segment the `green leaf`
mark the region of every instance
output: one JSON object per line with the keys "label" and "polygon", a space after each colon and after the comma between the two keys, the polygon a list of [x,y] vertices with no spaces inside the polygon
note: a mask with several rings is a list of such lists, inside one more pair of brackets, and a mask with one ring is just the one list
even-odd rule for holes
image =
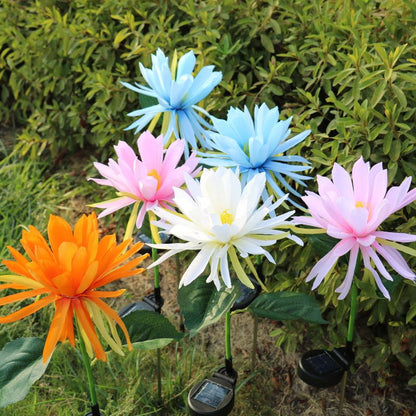
{"label": "green leaf", "polygon": [[210,283],[206,283],[204,277],[199,277],[190,284],[179,289],[178,294],[178,301],[185,320],[185,325],[192,335],[194,335],[203,328],[217,322],[231,307],[239,296],[240,288],[239,284],[234,284],[232,288],[223,288],[218,292],[214,284]]}
{"label": "green leaf", "polygon": [[414,376],[408,381],[408,385],[413,386],[415,386],[416,384],[416,376]]}
{"label": "green leaf", "polygon": [[374,91],[372,96],[370,102],[371,107],[375,107],[380,101],[386,92],[386,90],[387,82],[384,80],[382,80]]}
{"label": "green leaf", "polygon": [[[173,341],[179,341],[184,335],[176,330],[175,328],[166,317],[156,312],[145,310],[137,310],[130,313],[122,319],[125,324],[134,348],[140,350],[147,350],[161,348]],[[118,328],[120,336],[123,342],[125,342],[124,334],[122,332],[120,328]]]}
{"label": "green leaf", "polygon": [[118,49],[119,46],[122,41],[132,34],[129,28],[125,28],[116,34],[113,44],[116,49]]}
{"label": "green leaf", "polygon": [[402,108],[407,108],[407,99],[405,94],[402,89],[397,86],[393,84],[392,87],[392,89]]}
{"label": "green leaf", "polygon": [[416,303],[412,305],[411,305],[408,311],[407,310],[406,319],[406,324],[408,324],[416,315]]}
{"label": "green leaf", "polygon": [[369,87],[375,83],[379,81],[379,74],[383,72],[384,71],[379,71],[371,73],[370,73],[365,76],[361,79],[360,78],[359,85],[360,89],[364,89]]}
{"label": "green leaf", "polygon": [[146,96],[148,95],[139,94],[139,101],[141,108],[146,108],[158,104],[158,100],[154,97]]}
{"label": "green leaf", "polygon": [[[333,238],[327,234],[323,233],[321,234],[311,234],[305,236],[312,245],[313,248],[318,255],[322,257],[328,253],[340,240]],[[347,255],[345,255],[340,257],[339,261],[341,262],[348,263],[348,259]]]}
{"label": "green leaf", "polygon": [[267,35],[263,34],[260,35],[260,40],[262,45],[268,52],[273,53],[274,53],[274,46],[272,41]]}
{"label": "green leaf", "polygon": [[277,292],[273,293],[266,293],[261,295],[254,300],[249,307],[249,310],[256,315],[262,317],[278,321],[301,319],[310,322],[324,324],[328,322],[322,318],[322,317],[319,305],[315,299],[307,294],[294,292]]}
{"label": "green leaf", "polygon": [[389,152],[389,155],[391,159],[393,162],[397,162],[399,159],[401,155],[401,142],[398,140],[394,140],[392,143],[391,148]]}
{"label": "green leaf", "polygon": [[[388,280],[383,277],[380,277],[382,282],[382,283],[390,294],[392,294],[395,289],[402,283],[403,279],[402,275],[392,273],[391,275],[393,279],[394,280]],[[380,297],[384,298],[384,294],[383,296],[381,292],[377,287],[378,294],[379,292]]]}
{"label": "green leaf", "polygon": [[14,340],[6,344],[0,352],[0,408],[17,402],[24,399],[33,383],[37,381],[44,373],[48,364],[44,364],[42,360],[44,341],[38,338],[22,338]]}
{"label": "green leaf", "polygon": [[383,145],[383,152],[386,156],[389,153],[393,139],[393,135],[391,131],[388,131],[386,135],[384,136]]}

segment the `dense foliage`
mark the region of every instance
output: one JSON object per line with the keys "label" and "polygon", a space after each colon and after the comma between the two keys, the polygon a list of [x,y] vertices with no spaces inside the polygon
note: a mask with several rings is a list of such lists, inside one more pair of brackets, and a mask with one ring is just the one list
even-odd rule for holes
{"label": "dense foliage", "polygon": [[[99,149],[103,158],[112,152],[112,145],[121,139],[132,141],[133,133],[122,131],[132,121],[125,115],[138,107],[137,95],[122,86],[119,81],[143,81],[139,75],[138,62],[150,67],[150,55],[160,46],[169,56],[175,48],[181,54],[193,48],[200,65],[214,64],[223,74],[223,81],[206,100],[204,107],[216,116],[225,116],[229,106],[252,106],[265,102],[270,106],[278,105],[284,118],[293,115],[293,131],[311,128],[313,134],[293,151],[312,161],[311,175],[328,174],[335,160],[348,170],[360,154],[372,164],[381,161],[389,170],[389,181],[396,185],[407,175],[416,176],[416,166],[413,160],[416,141],[416,6],[413,1],[399,0],[265,1],[167,0],[157,1],[107,0],[100,2],[89,0],[38,0],[33,2],[2,0],[0,4],[0,90],[0,116],[9,126],[16,125],[23,128],[17,145],[23,153],[34,148],[39,154],[46,150],[54,157],[65,151],[72,152],[88,145]],[[415,370],[416,340],[416,286],[398,280],[389,303],[376,290],[366,273],[360,283],[361,298],[358,337],[358,355],[374,369],[385,368],[392,353],[411,371]],[[326,245],[315,241],[301,249],[287,242],[274,251],[277,266],[264,263],[263,271],[277,290],[286,289],[311,290],[303,279],[320,254],[314,247]],[[319,288],[318,296],[325,306],[329,326],[315,329],[316,334],[328,336],[325,340],[316,336],[315,342],[342,344],[346,336],[348,302],[338,302],[333,292],[346,268],[342,266],[334,270],[332,278]],[[415,207],[410,207],[392,219],[388,229],[415,233]],[[280,329],[278,342],[293,346],[297,332]],[[380,335],[367,341],[366,324],[375,326],[374,332]],[[309,189],[316,189],[316,181],[310,180]],[[414,269],[416,263],[414,259],[409,262]]]}

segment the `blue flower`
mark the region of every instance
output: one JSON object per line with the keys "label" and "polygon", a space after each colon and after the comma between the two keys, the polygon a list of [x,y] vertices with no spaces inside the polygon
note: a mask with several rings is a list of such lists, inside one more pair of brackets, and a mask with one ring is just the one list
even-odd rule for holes
{"label": "blue flower", "polygon": [[167,113],[164,117],[168,116],[168,123],[164,120],[167,126],[162,133],[167,142],[173,133],[175,137],[184,139],[193,149],[197,148],[196,137],[206,149],[207,143],[204,137],[205,128],[213,128],[198,112],[210,117],[208,113],[202,108],[196,105],[209,94],[212,90],[222,80],[222,72],[213,72],[214,66],[204,66],[194,78],[192,74],[197,60],[192,50],[181,57],[177,63],[176,78],[174,80],[174,72],[169,67],[169,60],[159,48],[156,55],[152,55],[152,69],[146,68],[139,62],[140,71],[149,86],[144,86],[137,83],[134,86],[128,83],[122,82],[125,87],[144,95],[158,99],[158,104],[131,112],[127,116],[140,117],[125,130],[135,129],[137,133],[161,113]]}
{"label": "blue flower", "polygon": [[[255,105],[254,114],[254,121],[246,106],[244,111],[231,107],[228,112],[226,120],[211,118],[216,131],[209,133],[210,147],[219,152],[200,153],[204,158],[199,162],[209,166],[221,166],[238,168],[241,174],[241,180],[244,185],[259,172],[265,172],[269,187],[279,198],[285,194],[282,188],[296,196],[301,196],[287,180],[286,177],[305,187],[307,185],[302,181],[311,178],[298,173],[309,169],[308,162],[305,158],[295,155],[285,155],[284,153],[304,140],[311,131],[307,130],[289,139],[290,131],[289,127],[291,118],[279,122],[279,113],[278,106],[270,109],[265,103],[259,107]],[[269,195],[266,188],[262,196],[265,201]],[[293,205],[300,206],[292,200]]]}

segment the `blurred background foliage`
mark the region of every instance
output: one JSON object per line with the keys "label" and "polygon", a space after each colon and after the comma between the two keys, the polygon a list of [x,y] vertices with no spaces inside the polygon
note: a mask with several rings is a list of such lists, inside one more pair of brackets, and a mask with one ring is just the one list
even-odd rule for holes
{"label": "blurred background foliage", "polygon": [[[303,1],[161,0],[157,1],[109,0],[98,2],[91,0],[0,0],[0,116],[6,128],[18,131],[16,150],[20,156],[56,161],[59,157],[87,152],[104,161],[113,153],[112,146],[119,140],[134,141],[133,133],[122,131],[132,120],[125,115],[138,107],[138,95],[121,86],[120,81],[143,83],[137,63],[150,67],[150,56],[159,47],[170,57],[175,49],[181,54],[194,49],[199,67],[212,64],[223,73],[223,80],[202,105],[214,116],[225,117],[229,106],[253,108],[255,104],[266,103],[270,106],[279,106],[283,119],[293,115],[292,128],[294,134],[309,127],[313,133],[292,152],[301,154],[312,162],[311,176],[329,175],[335,161],[348,170],[360,155],[373,164],[379,162],[389,169],[389,185],[399,184],[407,175],[415,176],[416,106],[416,4],[411,0],[319,0]],[[416,286],[398,278],[392,290],[392,301],[388,302],[377,292],[370,276],[364,274],[359,283],[361,297],[357,336],[357,359],[366,361],[371,369],[389,371],[389,363],[395,356],[412,376],[416,371]],[[322,254],[325,243],[314,240],[300,248],[287,241],[274,248],[275,265],[264,263],[263,273],[274,290],[297,290],[310,293],[310,285],[303,282],[310,268]],[[341,264],[315,294],[322,303],[328,326],[308,326],[308,336],[312,347],[340,345],[345,342],[349,309],[348,300],[339,303],[333,292],[345,274],[345,264]],[[413,204],[391,218],[385,229],[416,233],[415,208]],[[293,350],[304,335],[292,323],[274,332],[278,344]],[[310,180],[307,189],[316,190],[316,180]],[[416,260],[411,258],[408,263],[415,269]]]}

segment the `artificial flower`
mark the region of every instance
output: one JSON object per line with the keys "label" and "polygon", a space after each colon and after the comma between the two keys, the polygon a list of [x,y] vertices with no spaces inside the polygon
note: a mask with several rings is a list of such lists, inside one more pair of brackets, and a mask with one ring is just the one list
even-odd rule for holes
{"label": "artificial flower", "polygon": [[[249,181],[256,173],[265,172],[268,185],[276,195],[280,197],[284,195],[282,188],[299,197],[301,196],[297,190],[293,188],[285,178],[289,178],[301,185],[305,186],[304,180],[310,177],[298,173],[309,169],[308,162],[304,157],[293,155],[286,155],[285,152],[303,141],[311,131],[309,129],[289,139],[291,118],[279,121],[279,113],[278,106],[270,109],[265,103],[260,106],[255,106],[253,119],[247,107],[242,110],[231,107],[228,112],[226,120],[211,118],[216,132],[209,132],[210,144],[208,145],[219,152],[201,153],[205,157],[200,162],[206,165],[239,168],[243,185]],[[268,194],[266,187],[263,193],[263,200],[267,200]]]}
{"label": "artificial flower", "polygon": [[228,262],[229,258],[238,277],[246,286],[253,287],[239,262],[236,249],[244,259],[250,254],[265,255],[270,262],[274,263],[274,259],[263,247],[272,245],[279,239],[287,237],[302,245],[302,240],[276,228],[289,223],[287,221],[294,211],[264,219],[284,201],[282,197],[272,205],[272,196],[258,208],[258,203],[265,185],[265,173],[256,174],[243,188],[239,179],[238,173],[220,166],[217,170],[204,169],[199,182],[189,176],[186,177],[187,191],[176,187],[174,200],[180,213],[171,212],[162,208],[156,208],[155,213],[162,219],[156,224],[167,233],[187,242],[183,243],[159,244],[151,246],[161,249],[169,249],[151,267],[159,264],[171,256],[186,250],[199,251],[183,275],[179,286],[188,284],[201,275],[208,264],[211,266],[207,282],[213,281],[219,291],[221,287],[219,272],[227,288],[232,286]]}
{"label": "artificial flower", "polygon": [[182,186],[185,182],[184,175],[189,174],[194,175],[198,172],[197,168],[198,160],[193,153],[180,167],[178,164],[184,152],[185,140],[175,140],[165,151],[163,145],[163,136],[155,137],[149,132],[143,132],[136,142],[141,160],[136,155],[133,149],[124,141],[119,142],[115,149],[118,158],[117,162],[110,158],[108,165],[95,162],[94,166],[105,179],[90,178],[98,184],[114,187],[118,192],[119,197],[114,199],[95,204],[94,207],[104,208],[98,218],[105,216],[121,208],[135,203],[142,204],[137,216],[136,224],[137,228],[141,228],[146,212],[158,206],[167,207],[173,202],[174,192],[173,188]]}
{"label": "artificial flower", "polygon": [[193,149],[197,148],[196,137],[205,148],[206,144],[204,137],[204,127],[211,127],[198,112],[208,116],[209,114],[202,108],[196,105],[205,98],[222,79],[222,73],[213,71],[214,66],[203,66],[195,77],[192,75],[196,63],[196,59],[193,51],[188,52],[179,59],[176,71],[169,69],[169,60],[159,48],[154,56],[152,54],[152,69],[146,68],[139,62],[140,70],[149,87],[136,83],[132,85],[125,82],[121,83],[128,88],[142,95],[153,97],[158,100],[158,104],[131,112],[127,116],[140,117],[126,129],[133,129],[137,132],[141,131],[149,122],[164,112],[169,118],[167,129],[163,131],[166,142],[173,133],[176,138],[183,138]]}
{"label": "artificial flower", "polygon": [[132,348],[127,329],[117,313],[100,298],[114,298],[120,296],[125,290],[103,291],[98,289],[113,281],[141,273],[145,270],[137,267],[147,255],[129,259],[142,247],[143,243],[138,243],[127,249],[131,241],[126,241],[118,245],[114,235],[103,236],[100,240],[96,214],[82,216],[75,226],[73,231],[68,223],[60,217],[51,215],[48,224],[49,244],[39,231],[33,226],[23,231],[21,242],[27,257],[12,247],[8,247],[14,259],[2,261],[14,275],[0,275],[0,281],[8,283],[0,285],[0,289],[16,289],[20,292],[0,298],[0,306],[35,297],[35,302],[8,315],[0,317],[0,323],[10,323],[24,318],[53,303],[55,311],[46,340],[43,352],[43,361],[47,362],[59,341],[67,340],[75,347],[75,340],[73,320],[75,319],[90,356],[94,353],[97,359],[106,361],[106,355],[94,325],[101,336],[115,352],[122,354],[122,344],[117,332],[116,323],[120,326],[126,337],[128,348]]}
{"label": "artificial flower", "polygon": [[318,194],[311,192],[306,192],[308,196],[302,198],[309,209],[311,217],[303,216],[294,218],[294,223],[318,227],[325,229],[328,235],[340,240],[312,269],[307,277],[307,281],[314,279],[313,289],[317,288],[332,269],[339,257],[350,252],[348,268],[344,281],[336,290],[340,299],[345,298],[349,291],[352,283],[359,251],[361,252],[365,268],[371,272],[378,287],[385,297],[390,299],[390,295],[383,284],[379,274],[388,280],[393,280],[391,275],[385,267],[379,256],[383,258],[398,274],[407,279],[414,280],[416,275],[409,267],[399,251],[406,251],[406,247],[398,243],[416,242],[416,236],[404,233],[383,231],[379,229],[381,225],[389,216],[412,202],[416,199],[416,189],[409,191],[412,177],[407,177],[399,186],[395,186],[387,190],[388,174],[380,162],[372,167],[361,158],[355,162],[352,171],[352,181],[348,172],[335,162],[332,172],[332,180],[318,175]]}

